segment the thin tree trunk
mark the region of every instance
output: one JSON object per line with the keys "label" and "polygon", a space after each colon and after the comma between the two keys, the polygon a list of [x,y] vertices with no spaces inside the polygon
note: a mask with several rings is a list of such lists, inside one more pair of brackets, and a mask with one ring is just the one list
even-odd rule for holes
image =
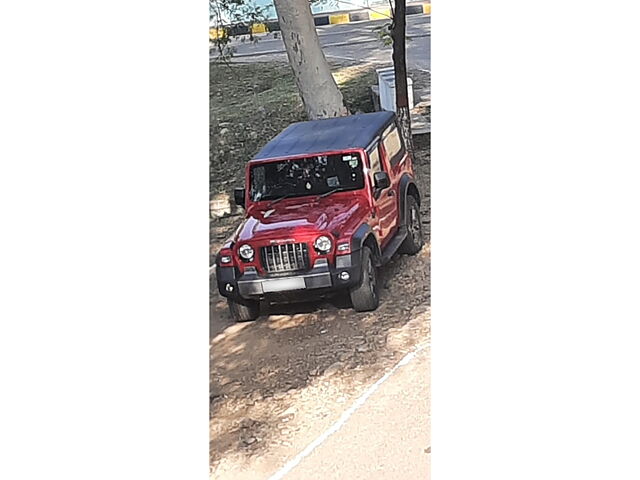
{"label": "thin tree trunk", "polygon": [[308,0],[274,0],[276,10],[283,39],[291,68],[292,68],[297,86],[308,116],[311,119],[345,116],[349,114],[344,104],[343,97],[334,79],[331,74],[330,69],[320,45]]}
{"label": "thin tree trunk", "polygon": [[394,65],[396,100],[396,109],[402,135],[409,152],[413,154],[413,146],[412,139],[407,80],[406,55],[406,0],[395,0],[395,4],[394,19],[392,25],[391,35],[393,40],[393,52],[392,56]]}

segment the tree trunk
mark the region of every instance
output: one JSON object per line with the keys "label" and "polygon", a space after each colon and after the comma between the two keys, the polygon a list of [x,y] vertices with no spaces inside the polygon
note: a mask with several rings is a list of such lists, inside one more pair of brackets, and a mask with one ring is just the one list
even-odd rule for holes
{"label": "tree trunk", "polygon": [[344,104],[343,97],[332,75],[328,64],[321,48],[310,7],[309,0],[274,0],[276,10],[283,39],[291,68],[292,68],[297,86],[308,116],[311,119],[345,116],[349,114]]}
{"label": "tree trunk", "polygon": [[407,80],[406,55],[406,0],[395,0],[395,4],[394,19],[392,25],[391,34],[393,42],[393,52],[392,56],[394,65],[396,100],[396,109],[402,135],[406,146],[410,153],[413,153],[413,146],[412,139]]}

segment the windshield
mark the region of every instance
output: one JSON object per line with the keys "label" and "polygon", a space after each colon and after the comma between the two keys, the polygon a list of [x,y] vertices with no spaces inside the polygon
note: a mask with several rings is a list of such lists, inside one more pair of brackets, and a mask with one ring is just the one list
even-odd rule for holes
{"label": "windshield", "polygon": [[364,187],[364,177],[362,160],[360,154],[356,152],[347,154],[314,156],[310,157],[266,163],[252,167],[250,177],[250,196],[252,201],[275,200],[285,196],[290,197],[296,197],[310,195],[320,195],[336,189],[343,190],[356,190]]}

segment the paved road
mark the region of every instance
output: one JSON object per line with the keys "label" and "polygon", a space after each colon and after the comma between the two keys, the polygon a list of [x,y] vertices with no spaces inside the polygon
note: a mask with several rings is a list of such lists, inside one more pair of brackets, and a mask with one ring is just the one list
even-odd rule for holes
{"label": "paved road", "polygon": [[288,480],[306,480],[310,478],[364,480],[400,480],[413,479],[428,480],[430,476],[430,379],[429,348],[424,348],[410,362],[396,370],[337,431],[327,438],[281,478]]}
{"label": "paved road", "polygon": [[[391,46],[385,47],[378,41],[374,28],[385,24],[384,20],[362,22],[323,26],[317,28],[323,49],[329,60],[339,61],[343,60],[350,61],[369,62],[387,65],[391,63]],[[407,60],[409,69],[430,70],[430,16],[424,15],[412,15],[407,17]],[[272,34],[259,36],[258,43],[243,43],[239,37],[233,39],[232,44],[236,50],[235,54],[237,61],[269,61],[277,59],[286,61],[285,50],[281,38],[273,38]]]}

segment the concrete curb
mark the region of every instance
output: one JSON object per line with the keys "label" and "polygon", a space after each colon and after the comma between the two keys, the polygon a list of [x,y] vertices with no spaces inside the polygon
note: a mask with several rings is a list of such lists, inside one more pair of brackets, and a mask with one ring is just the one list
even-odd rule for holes
{"label": "concrete curb", "polygon": [[[316,26],[331,25],[385,19],[391,19],[391,13],[390,8],[371,8],[369,9],[343,11],[339,11],[314,15],[314,22]],[[429,1],[416,2],[409,3],[406,7],[406,15],[410,15],[423,14],[430,15],[431,11],[431,2]],[[251,34],[257,34],[280,31],[280,29],[278,21],[268,21],[264,23],[254,24],[251,28]],[[250,28],[245,25],[234,25],[228,31],[228,35],[232,36],[245,35],[250,33]],[[210,28],[210,38],[214,39],[224,34],[221,29]]]}

